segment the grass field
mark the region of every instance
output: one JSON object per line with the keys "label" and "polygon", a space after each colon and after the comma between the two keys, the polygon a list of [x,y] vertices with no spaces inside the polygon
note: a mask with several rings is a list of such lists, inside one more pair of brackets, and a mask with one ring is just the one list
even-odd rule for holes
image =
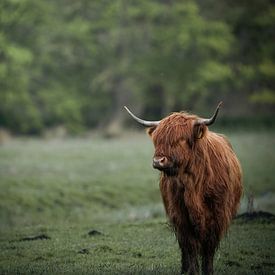
{"label": "grass field", "polygon": [[[151,162],[153,147],[148,137],[144,134],[131,134],[117,139],[103,139],[96,137],[59,140],[15,139],[0,146],[0,228],[1,232],[0,243],[0,274],[61,274],[65,273],[78,274],[177,274],[180,269],[180,257],[176,242],[166,223],[158,188],[158,172],[151,168]],[[216,274],[271,274],[275,272],[275,222],[263,220],[250,222],[235,221],[217,253],[215,261]],[[245,194],[254,194],[256,208],[274,213],[275,175],[274,171],[275,157],[275,132],[227,132],[240,160],[244,171]],[[245,211],[246,201],[244,196],[241,211]]]}

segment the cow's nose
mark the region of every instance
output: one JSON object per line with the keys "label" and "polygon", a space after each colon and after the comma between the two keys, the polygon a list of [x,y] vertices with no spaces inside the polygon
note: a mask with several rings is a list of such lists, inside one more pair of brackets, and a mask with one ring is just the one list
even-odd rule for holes
{"label": "cow's nose", "polygon": [[167,158],[165,157],[154,157],[153,160],[153,167],[156,168],[164,168],[167,162]]}

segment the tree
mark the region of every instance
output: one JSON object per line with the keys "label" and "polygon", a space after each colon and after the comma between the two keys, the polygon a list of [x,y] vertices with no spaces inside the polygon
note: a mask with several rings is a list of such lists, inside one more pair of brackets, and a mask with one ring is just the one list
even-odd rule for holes
{"label": "tree", "polygon": [[42,124],[40,114],[38,109],[33,100],[32,96],[29,92],[31,77],[29,71],[34,58],[33,49],[30,44],[33,29],[32,24],[37,18],[38,14],[28,14],[28,10],[31,2],[27,0],[21,1],[15,1],[3,0],[0,4],[0,16],[1,20],[0,27],[0,60],[1,58],[0,70],[0,124],[16,132],[29,133],[34,133],[40,131]]}
{"label": "tree", "polygon": [[63,125],[71,132],[76,132],[82,129],[118,125],[118,129],[123,121],[122,105],[133,105],[141,115],[152,119],[159,118],[174,110],[188,109],[203,114],[211,103],[211,107],[224,98],[234,114],[246,116],[252,114],[262,106],[261,113],[274,114],[274,78],[275,74],[274,55],[274,6],[270,0],[257,1],[195,0],[184,2],[168,0],[140,1],[117,0],[113,1],[35,0],[1,0],[0,7],[0,118],[1,127],[5,127],[16,133],[41,133],[45,128]]}

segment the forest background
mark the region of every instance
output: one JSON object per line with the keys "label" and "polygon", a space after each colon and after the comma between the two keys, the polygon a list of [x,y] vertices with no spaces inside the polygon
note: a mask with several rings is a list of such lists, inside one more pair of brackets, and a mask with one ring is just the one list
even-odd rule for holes
{"label": "forest background", "polygon": [[115,132],[120,132],[127,115],[122,111],[123,105],[127,105],[138,115],[147,119],[159,119],[172,111],[187,110],[206,117],[211,114],[220,100],[224,101],[224,108],[219,121],[220,125],[259,125],[274,126],[275,102],[275,8],[271,0],[220,0],[204,0],[174,1],[170,0],[138,1],[117,0],[113,1],[35,0],[1,0],[0,5],[0,126],[13,134],[41,135],[48,129],[62,126],[68,133],[77,134],[89,129],[111,129]]}

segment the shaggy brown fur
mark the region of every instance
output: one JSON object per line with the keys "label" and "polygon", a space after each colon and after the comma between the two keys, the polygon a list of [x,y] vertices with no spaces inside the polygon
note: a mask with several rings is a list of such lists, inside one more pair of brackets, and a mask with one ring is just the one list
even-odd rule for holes
{"label": "shaggy brown fur", "polygon": [[182,254],[182,273],[197,274],[199,270],[198,257],[202,256],[202,273],[207,274],[213,274],[213,257],[221,239],[227,230],[238,208],[242,191],[242,176],[240,164],[228,140],[222,135],[209,131],[207,126],[195,124],[199,117],[181,112],[183,113],[174,113],[162,120],[158,126],[149,128],[148,132],[152,139],[155,147],[154,158],[166,157],[170,164],[169,169],[161,170],[160,189],[166,213],[175,232]]}

